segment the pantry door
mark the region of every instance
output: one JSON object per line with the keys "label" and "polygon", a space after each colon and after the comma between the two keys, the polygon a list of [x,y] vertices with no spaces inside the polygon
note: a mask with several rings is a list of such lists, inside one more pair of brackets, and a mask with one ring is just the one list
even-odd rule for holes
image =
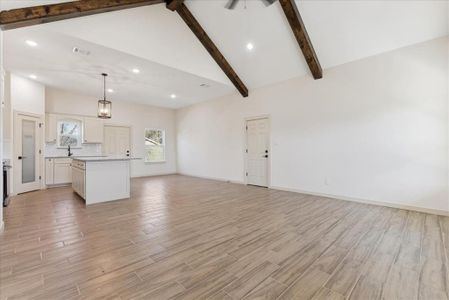
{"label": "pantry door", "polygon": [[40,163],[40,158],[41,154],[40,143],[42,135],[42,127],[41,118],[36,116],[27,115],[19,113],[14,113],[15,124],[14,131],[14,155],[13,170],[15,174],[15,193],[23,193],[40,189],[41,184]]}
{"label": "pantry door", "polygon": [[131,128],[123,126],[116,126],[106,125],[104,128],[104,154],[108,156],[131,156]]}

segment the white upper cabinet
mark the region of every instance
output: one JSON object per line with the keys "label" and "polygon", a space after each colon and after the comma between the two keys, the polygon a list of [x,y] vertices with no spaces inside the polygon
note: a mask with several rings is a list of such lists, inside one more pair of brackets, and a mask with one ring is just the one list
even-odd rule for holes
{"label": "white upper cabinet", "polygon": [[[46,113],[45,136],[45,143],[59,143],[60,139],[58,135],[58,127],[60,127],[62,123],[67,122],[71,123],[78,122],[80,129],[82,126],[82,135],[80,130],[78,131],[79,135],[80,143],[76,146],[71,146],[74,148],[80,147],[82,143],[87,144],[103,144],[104,126],[103,120],[95,117],[87,117],[71,115],[60,114]],[[65,146],[57,144],[58,147],[63,147]]]}
{"label": "white upper cabinet", "polygon": [[97,143],[95,144],[103,143],[104,126],[103,121],[102,119],[90,117],[84,117],[83,128],[83,143]]}
{"label": "white upper cabinet", "polygon": [[48,143],[56,143],[57,139],[57,116],[53,114],[46,114],[45,135],[45,141]]}

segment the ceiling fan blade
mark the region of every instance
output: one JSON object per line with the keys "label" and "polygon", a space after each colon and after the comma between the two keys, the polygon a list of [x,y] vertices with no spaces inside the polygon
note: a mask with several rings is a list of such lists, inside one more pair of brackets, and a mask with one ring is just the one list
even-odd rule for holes
{"label": "ceiling fan blade", "polygon": [[273,4],[273,3],[277,1],[278,0],[262,0],[262,2],[266,5],[264,6],[269,6]]}
{"label": "ceiling fan blade", "polygon": [[231,10],[234,9],[239,0],[229,0],[226,6],[225,6],[226,8]]}

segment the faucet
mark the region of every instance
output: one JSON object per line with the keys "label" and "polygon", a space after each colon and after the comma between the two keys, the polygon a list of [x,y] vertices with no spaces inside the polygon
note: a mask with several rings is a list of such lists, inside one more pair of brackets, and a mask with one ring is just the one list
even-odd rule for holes
{"label": "faucet", "polygon": [[71,148],[69,144],[68,147],[68,156],[70,157],[74,154],[71,152]]}

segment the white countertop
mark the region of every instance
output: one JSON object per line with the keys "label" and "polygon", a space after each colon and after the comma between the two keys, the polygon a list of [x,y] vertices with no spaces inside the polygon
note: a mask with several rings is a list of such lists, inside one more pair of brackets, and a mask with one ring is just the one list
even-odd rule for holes
{"label": "white countertop", "polygon": [[47,156],[43,157],[46,159],[50,159],[67,158],[76,159],[81,158],[96,157],[94,158],[102,157],[106,157],[108,156],[96,155],[76,155],[70,156],[64,155],[66,156],[60,155],[61,156],[56,155],[54,156]]}
{"label": "white countertop", "polygon": [[142,158],[129,157],[117,156],[98,156],[96,157],[74,157],[71,159],[86,162],[90,162],[109,161],[123,161],[138,160]]}

